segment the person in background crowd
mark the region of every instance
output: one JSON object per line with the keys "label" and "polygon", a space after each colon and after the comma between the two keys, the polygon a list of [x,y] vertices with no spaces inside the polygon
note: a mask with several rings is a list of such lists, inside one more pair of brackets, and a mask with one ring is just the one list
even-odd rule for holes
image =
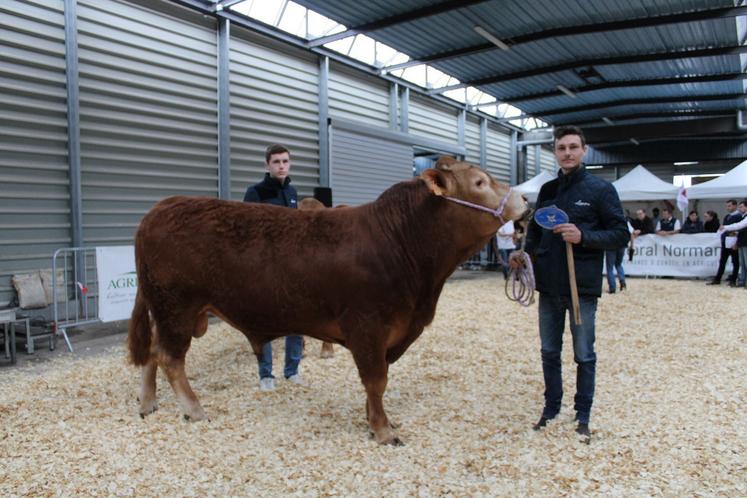
{"label": "person in background crowd", "polygon": [[664,236],[673,235],[679,232],[681,227],[679,220],[673,217],[672,211],[668,208],[664,208],[662,211],[662,217],[656,225],[655,232],[658,235]]}
{"label": "person in background crowd", "polygon": [[628,248],[628,257],[629,261],[633,261],[635,250],[634,251],[636,237],[642,235],[654,233],[654,225],[651,219],[646,214],[645,209],[638,209],[636,212],[636,217],[628,222],[628,226],[630,231],[630,240]]}
{"label": "person in background crowd", "polygon": [[[288,175],[291,167],[290,151],[282,145],[275,144],[267,147],[265,154],[265,167],[267,171],[263,180],[247,189],[244,198],[244,202],[252,202],[276,205],[296,209],[298,206],[296,189],[290,184],[291,180]],[[299,366],[303,351],[303,337],[299,335],[287,335],[285,341],[285,362],[284,375],[286,379],[295,384],[300,385],[304,384],[298,373]],[[262,354],[258,361],[260,381],[259,385],[260,391],[271,391],[275,389],[275,379],[272,372],[272,345],[270,341],[263,346]],[[278,274],[277,278],[282,279],[284,275]]]}
{"label": "person in background crowd", "polygon": [[[540,430],[559,414],[563,393],[561,357],[566,314],[571,314],[570,325],[576,368],[576,392],[574,403],[578,424],[576,430],[588,442],[591,436],[589,425],[595,387],[596,355],[594,347],[597,301],[602,291],[602,268],[604,251],[624,246],[630,238],[617,192],[611,183],[587,172],[582,162],[587,146],[582,130],[574,126],[562,126],[554,129],[554,154],[559,167],[558,176],[541,187],[536,204],[538,208],[556,206],[568,214],[570,222],[557,225],[551,230],[542,229],[534,220],[530,221],[526,231],[526,253],[536,257],[535,272],[539,301],[538,312],[542,367],[545,386],[543,411],[533,430]],[[575,259],[575,273],[578,289],[581,323],[576,323],[573,318],[566,244],[571,244]],[[510,255],[511,268],[523,267],[524,255],[515,252]]]}
{"label": "person in background crowd", "polygon": [[631,219],[630,223],[633,228],[633,235],[635,236],[654,233],[654,228],[655,226],[652,220],[646,214],[645,209],[638,209],[636,212],[636,219]]}
{"label": "person in background crowd", "polygon": [[660,220],[660,211],[658,207],[654,207],[652,210],[652,223],[655,228]]}
{"label": "person in background crowd", "polygon": [[704,231],[704,226],[697,213],[695,210],[689,212],[688,218],[685,221],[680,232],[684,234],[691,234],[700,233]]}
{"label": "person in background crowd", "polygon": [[704,232],[709,233],[716,233],[720,227],[720,223],[718,215],[715,211],[709,210],[704,215],[705,222],[704,225]]}
{"label": "person in background crowd", "polygon": [[623,261],[627,245],[614,250],[609,250],[605,251],[605,258],[608,287],[608,292],[613,295],[616,291],[616,284],[615,271],[620,283],[620,292],[626,289],[625,275],[623,267]]}
{"label": "person in background crowd", "polygon": [[[706,285],[720,285],[725,270],[727,259],[732,258],[733,270],[729,280],[729,286],[735,286],[739,267],[739,257],[738,252],[734,249],[726,246],[726,240],[727,236],[732,236],[737,234],[729,235],[733,232],[721,231],[721,256],[716,276]],[[724,225],[736,223],[742,219],[742,214],[737,211],[737,200],[731,199],[726,202],[726,209],[727,213],[724,217],[723,221]]]}
{"label": "person in background crowd", "polygon": [[504,278],[508,278],[509,264],[508,266],[510,252],[516,249],[514,241],[515,230],[513,221],[511,220],[500,227],[497,233],[496,238],[498,252],[499,254],[501,267]]}
{"label": "person in background crowd", "polygon": [[742,215],[742,219],[738,222],[723,226],[720,230],[727,232],[737,232],[737,249],[738,253],[740,270],[736,287],[744,287],[747,280],[747,198],[739,202],[738,210]]}

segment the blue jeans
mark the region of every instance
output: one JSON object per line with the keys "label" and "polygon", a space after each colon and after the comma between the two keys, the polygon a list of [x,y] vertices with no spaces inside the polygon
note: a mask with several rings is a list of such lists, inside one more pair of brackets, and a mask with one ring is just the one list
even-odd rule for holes
{"label": "blue jeans", "polygon": [[621,283],[625,283],[625,274],[623,268],[623,261],[626,248],[624,247],[615,250],[605,251],[605,258],[607,278],[609,289],[612,292],[616,291],[615,268],[617,272],[617,277]]}
{"label": "blue jeans", "polygon": [[574,401],[578,422],[588,424],[594,395],[596,355],[594,350],[595,334],[595,314],[597,306],[597,297],[579,296],[580,313],[582,324],[577,326],[572,319],[572,305],[570,297],[540,294],[539,303],[539,328],[540,332],[542,365],[545,384],[545,404],[542,416],[548,419],[554,418],[560,411],[563,392],[561,370],[561,353],[566,311],[570,314],[570,326],[573,340],[574,358],[577,365],[577,389]]}
{"label": "blue jeans", "polygon": [[[303,350],[303,336],[286,336],[285,345],[285,360],[284,377],[288,378],[294,375],[298,374],[298,369]],[[260,379],[265,378],[274,378],[272,371],[272,346],[270,341],[263,346],[262,355],[258,362]]]}

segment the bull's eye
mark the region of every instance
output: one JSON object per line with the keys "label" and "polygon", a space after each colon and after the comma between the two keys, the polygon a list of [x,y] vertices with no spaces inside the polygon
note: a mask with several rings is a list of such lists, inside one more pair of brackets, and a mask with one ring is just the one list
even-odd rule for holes
{"label": "bull's eye", "polygon": [[485,182],[481,179],[477,181],[476,184],[477,187],[482,187],[484,183]]}

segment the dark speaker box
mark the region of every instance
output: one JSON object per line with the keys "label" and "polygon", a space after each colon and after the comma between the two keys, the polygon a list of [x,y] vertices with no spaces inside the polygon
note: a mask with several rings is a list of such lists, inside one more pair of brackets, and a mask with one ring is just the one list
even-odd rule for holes
{"label": "dark speaker box", "polygon": [[326,207],[332,207],[332,192],[331,188],[327,187],[315,187],[313,194],[314,198],[322,203]]}

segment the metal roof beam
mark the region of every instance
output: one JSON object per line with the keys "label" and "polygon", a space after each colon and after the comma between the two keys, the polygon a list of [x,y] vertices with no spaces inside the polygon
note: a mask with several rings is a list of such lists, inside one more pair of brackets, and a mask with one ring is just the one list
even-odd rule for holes
{"label": "metal roof beam", "polygon": [[[562,108],[551,109],[547,111],[536,111],[531,114],[534,116],[540,117],[587,111],[612,107],[633,105],[699,102],[711,101],[728,100],[747,97],[742,91],[741,93],[723,94],[687,95],[668,97],[645,98],[635,99],[624,99]],[[610,119],[615,119],[614,116]]]}
{"label": "metal roof beam", "polygon": [[479,86],[525,78],[590,66],[597,66],[635,63],[708,57],[747,54],[747,46],[731,46],[727,47],[710,48],[684,51],[647,54],[639,54],[570,61],[551,66],[536,67],[531,69],[470,80],[457,85],[452,85],[434,89],[429,93],[440,93],[470,86]]}
{"label": "metal roof beam", "polygon": [[632,124],[595,128],[586,128],[584,131],[587,141],[591,144],[610,142],[618,140],[622,137],[635,137],[639,140],[662,137],[690,136],[733,133],[737,132],[734,116],[726,117],[698,119],[675,121],[671,121],[664,123],[650,123]]}
{"label": "metal roof beam", "polygon": [[213,11],[218,11],[229,8],[236,4],[244,2],[246,0],[225,0],[223,1],[217,1],[213,7]]}
{"label": "metal roof beam", "polygon": [[[724,74],[693,76],[686,76],[667,78],[633,80],[611,81],[603,83],[570,88],[573,93],[582,93],[607,89],[680,84],[736,81],[743,80],[747,80],[747,73],[726,73]],[[501,102],[513,104],[537,99],[554,97],[563,95],[564,93],[554,88],[552,91],[541,92],[514,97],[504,98]]]}
{"label": "metal roof beam", "polygon": [[[547,30],[504,38],[499,38],[509,47],[524,43],[534,42],[545,39],[612,31],[664,25],[743,16],[747,15],[747,7],[723,7],[701,11],[675,14],[653,17],[624,20],[564,27]],[[407,62],[385,67],[384,70],[391,71],[421,64],[430,64],[467,55],[473,55],[482,52],[499,49],[492,43],[482,43],[475,45],[415,59]]]}
{"label": "metal roof beam", "polygon": [[[697,110],[691,109],[686,111],[635,113],[616,115],[609,116],[617,123],[621,121],[639,119],[655,119],[683,117],[691,117],[695,118],[706,117],[734,117],[734,109],[726,110]],[[575,126],[597,125],[600,123],[600,119],[592,119],[594,120],[553,122],[552,126],[577,125]]]}
{"label": "metal roof beam", "polygon": [[485,2],[489,0],[447,0],[437,4],[428,6],[397,14],[389,17],[352,27],[343,32],[314,39],[309,42],[309,47],[317,47],[340,39],[359,34],[386,28],[391,26],[424,18],[458,9],[465,8],[472,5]]}

